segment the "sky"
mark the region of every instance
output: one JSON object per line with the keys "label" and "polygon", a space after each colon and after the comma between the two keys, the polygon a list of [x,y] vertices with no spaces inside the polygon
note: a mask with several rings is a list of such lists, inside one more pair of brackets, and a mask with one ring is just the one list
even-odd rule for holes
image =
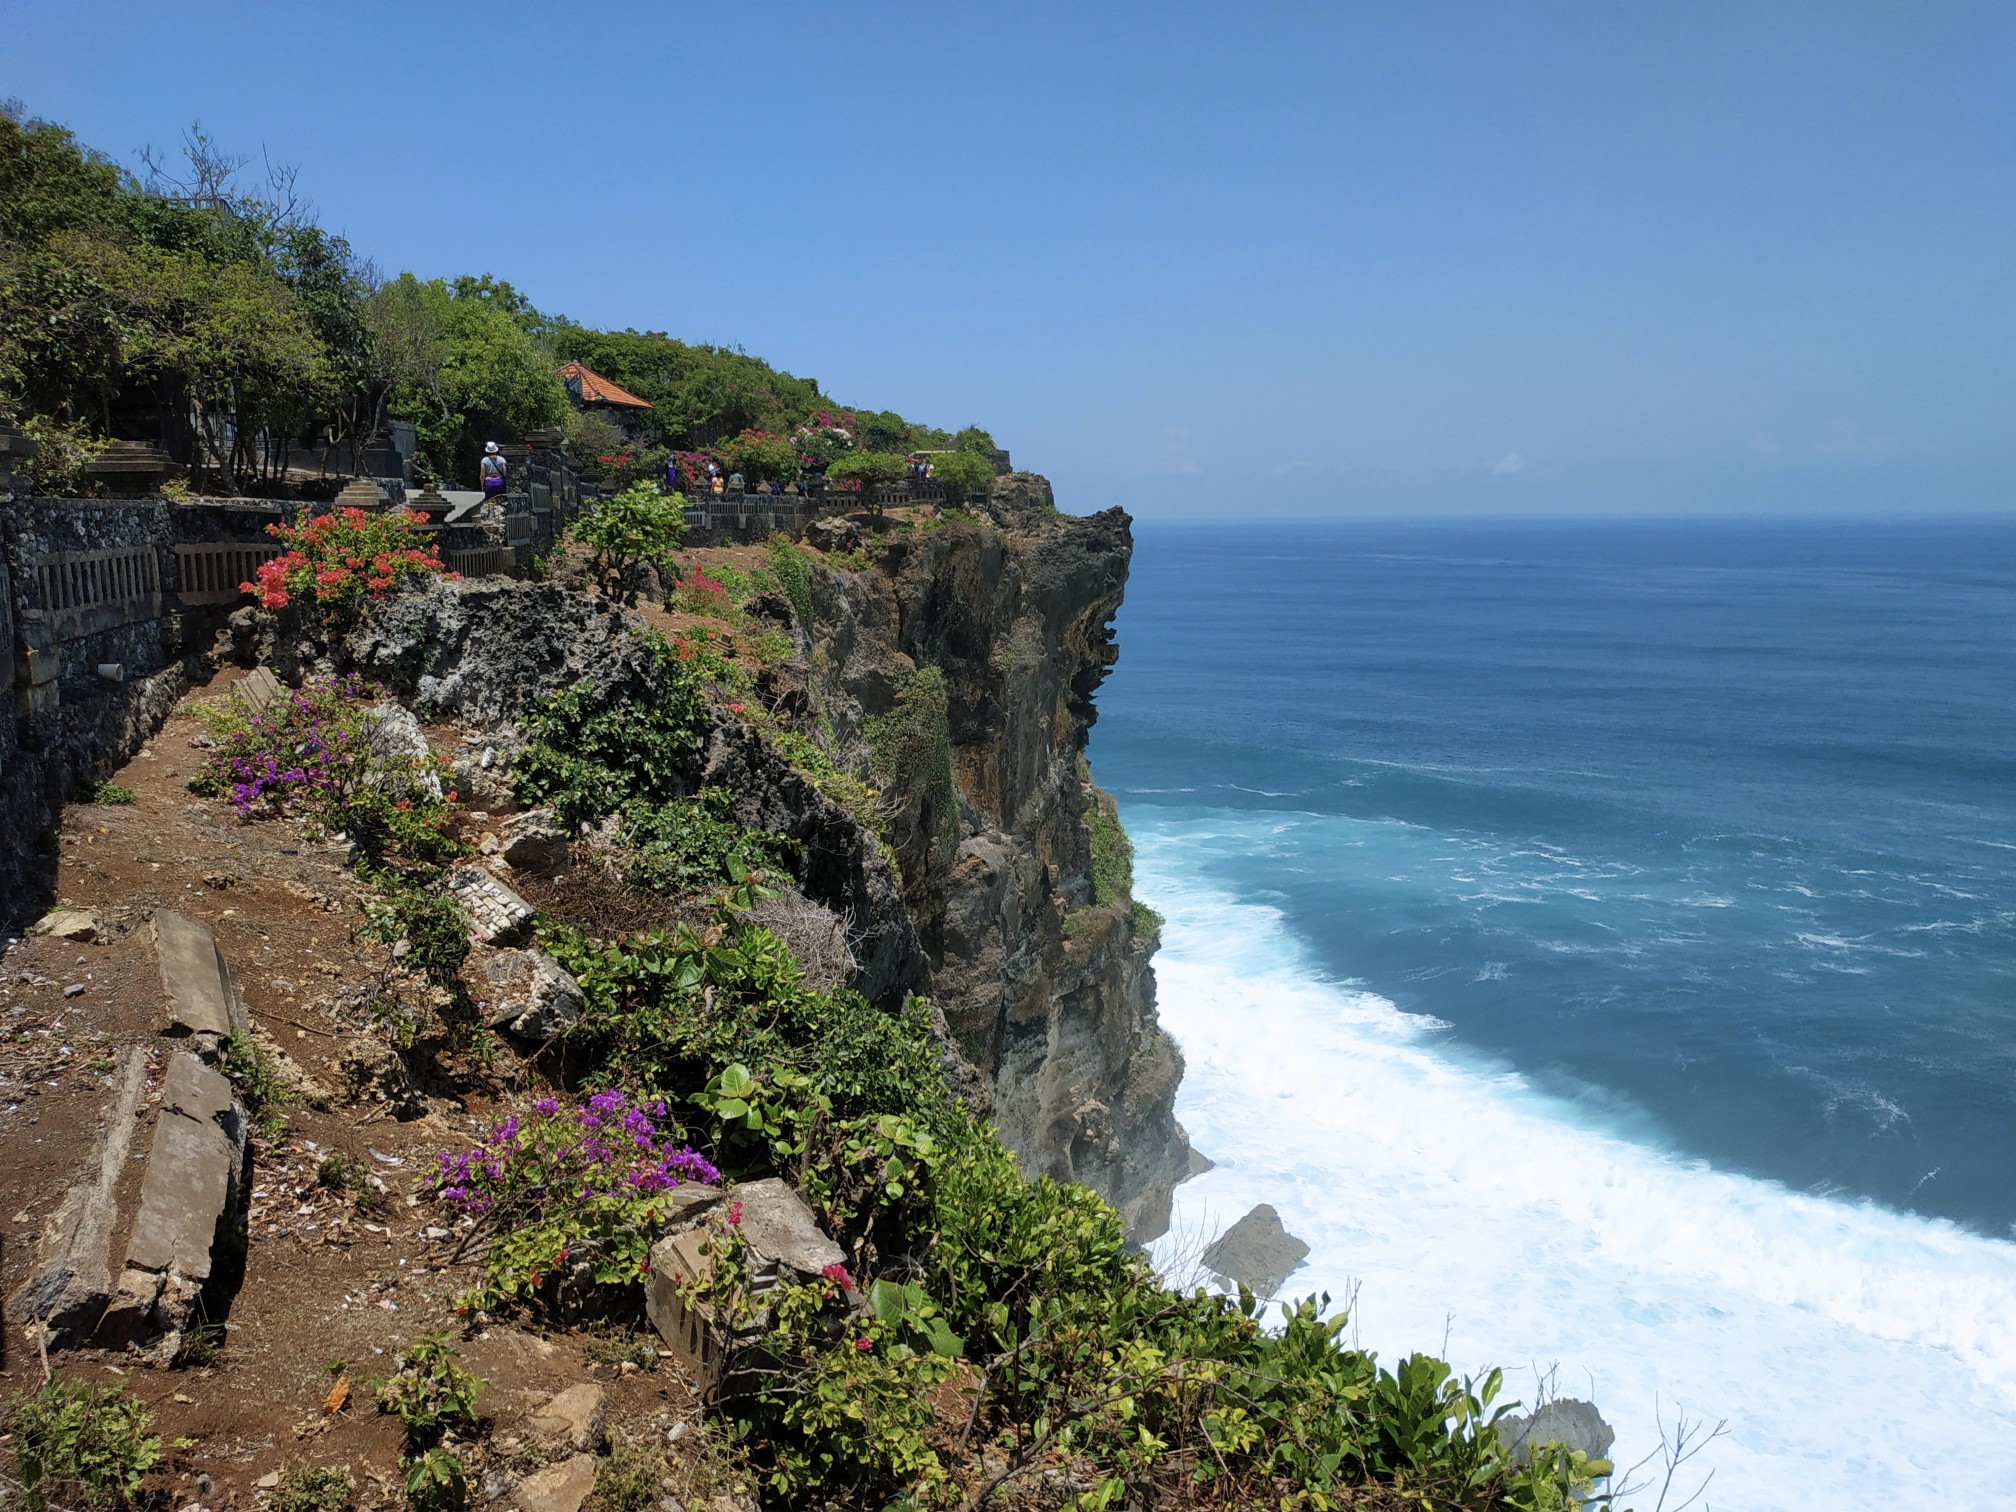
{"label": "sky", "polygon": [[1120,502],[1141,516],[1869,510],[1893,515],[2016,508],[2016,4],[1735,3],[1137,4],[397,4],[6,2],[0,92],[129,164],[142,146],[173,147],[193,119],[229,148],[294,164],[322,219],[390,273],[491,272],[573,319],[743,347],[855,404],[952,427],[983,424],[1075,512]]}

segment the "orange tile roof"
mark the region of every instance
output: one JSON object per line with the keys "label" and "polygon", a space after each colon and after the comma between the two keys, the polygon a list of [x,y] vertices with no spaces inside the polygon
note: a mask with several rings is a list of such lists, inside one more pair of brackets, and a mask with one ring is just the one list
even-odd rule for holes
{"label": "orange tile roof", "polygon": [[642,408],[652,408],[651,404],[577,362],[569,362],[560,369],[560,376],[571,383],[577,382],[582,403],[604,403]]}

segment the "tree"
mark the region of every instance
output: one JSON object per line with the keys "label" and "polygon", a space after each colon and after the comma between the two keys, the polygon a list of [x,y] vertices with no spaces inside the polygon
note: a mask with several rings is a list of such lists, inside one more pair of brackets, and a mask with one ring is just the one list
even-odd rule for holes
{"label": "tree", "polygon": [[473,478],[478,454],[484,440],[523,437],[529,430],[557,424],[566,409],[565,391],[550,355],[539,347],[522,316],[528,307],[510,286],[487,278],[419,281],[408,272],[386,285],[388,304],[406,324],[410,349],[439,353],[432,386],[410,374],[395,394],[394,412],[416,424],[421,464],[435,476]]}
{"label": "tree", "polygon": [[573,536],[591,549],[591,570],[604,591],[627,605],[634,605],[647,567],[661,568],[685,537],[684,497],[665,493],[654,481],[638,481],[614,497],[597,501],[572,527]]}

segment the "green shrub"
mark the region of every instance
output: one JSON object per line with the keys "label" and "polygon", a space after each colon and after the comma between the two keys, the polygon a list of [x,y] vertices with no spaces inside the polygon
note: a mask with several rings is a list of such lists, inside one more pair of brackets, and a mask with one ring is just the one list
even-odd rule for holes
{"label": "green shrub", "polygon": [[991,459],[970,451],[935,452],[930,458],[933,481],[967,494],[985,494],[992,483],[995,475]]}
{"label": "green shrub", "polygon": [[892,709],[886,714],[870,717],[865,724],[872,772],[887,787],[920,784],[942,832],[956,835],[958,823],[957,795],[952,766],[946,687],[942,670],[931,664],[910,671],[898,684]]}
{"label": "green shrub", "polygon": [[704,655],[691,638],[673,643],[660,640],[655,649],[659,686],[653,698],[611,703],[585,682],[551,696],[533,710],[529,723],[532,739],[514,763],[515,794],[523,804],[550,804],[569,823],[593,820],[636,804],[663,805],[684,796],[687,776],[708,719],[702,694]]}
{"label": "green shrub", "polygon": [[1110,794],[1094,788],[1092,804],[1085,815],[1092,853],[1091,879],[1094,904],[1103,907],[1112,906],[1131,895],[1133,848],[1118,816],[1116,800]]}
{"label": "green shrub", "polygon": [[741,879],[755,869],[780,869],[784,846],[774,838],[749,831],[731,819],[733,795],[723,788],[708,788],[693,797],[659,805],[633,804],[625,813],[620,837],[629,851],[621,865],[625,883],[638,890],[674,895],[705,893]]}
{"label": "green shrub", "polygon": [[103,484],[88,471],[88,464],[109,446],[108,440],[94,435],[83,424],[70,425],[46,416],[26,416],[21,421],[21,431],[37,444],[36,453],[20,469],[36,494],[47,498],[93,496],[103,492]]}
{"label": "green shrub", "polygon": [[90,791],[89,801],[96,804],[107,805],[130,805],[136,801],[137,794],[130,788],[108,780],[98,782]]}
{"label": "green shrub", "polygon": [[449,1450],[436,1446],[410,1455],[403,1461],[408,1502],[414,1512],[462,1512],[469,1502],[466,1474],[458,1458]]}
{"label": "green shrub", "polygon": [[398,1417],[410,1449],[417,1454],[436,1445],[448,1430],[473,1428],[476,1402],[486,1383],[461,1366],[459,1352],[450,1344],[447,1330],[422,1334],[394,1356],[394,1373],[377,1384],[378,1410]]}
{"label": "green shrub", "polygon": [[271,1059],[249,1032],[238,1032],[229,1037],[222,1048],[219,1065],[232,1083],[248,1114],[273,1134],[288,1099],[286,1086],[279,1076]]}
{"label": "green shrub", "polygon": [[664,566],[685,536],[684,497],[665,493],[656,481],[645,480],[634,483],[612,498],[598,500],[571,526],[572,537],[590,548],[591,570],[605,592],[634,606],[648,569]]}
{"label": "green shrub", "polygon": [[340,1467],[313,1468],[295,1466],[282,1471],[280,1482],[266,1503],[268,1512],[343,1512],[354,1500],[354,1484],[347,1469]]}
{"label": "green shrub", "polygon": [[399,874],[388,870],[374,876],[374,893],[363,901],[368,935],[391,948],[401,963],[439,986],[453,987],[470,950],[470,937],[462,909],[451,895],[416,886]]}
{"label": "green shrub", "polygon": [[49,1380],[39,1391],[15,1395],[5,1421],[12,1443],[14,1467],[29,1512],[42,1512],[44,1506],[77,1500],[92,1508],[109,1508],[132,1501],[148,1471],[160,1460],[160,1436],[149,1433],[150,1419],[144,1405],[120,1384],[92,1384],[55,1378]]}
{"label": "green shrub", "polygon": [[809,560],[806,554],[780,532],[772,535],[768,544],[770,568],[793,607],[801,628],[809,632],[813,624],[813,602],[811,593]]}

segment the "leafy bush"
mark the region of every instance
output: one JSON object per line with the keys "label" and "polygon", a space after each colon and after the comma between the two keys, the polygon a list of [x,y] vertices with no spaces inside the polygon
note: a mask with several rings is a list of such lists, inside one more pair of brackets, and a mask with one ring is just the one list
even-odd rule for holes
{"label": "leafy bush", "polygon": [[850,451],[836,459],[826,470],[829,480],[859,483],[865,491],[878,485],[896,482],[905,477],[908,467],[907,458],[900,452]]}
{"label": "leafy bush", "polygon": [[932,481],[967,494],[985,494],[992,483],[995,475],[991,459],[968,451],[934,452],[930,458]]}
{"label": "leafy bush", "polygon": [[659,1501],[664,1486],[664,1465],[662,1457],[655,1447],[618,1440],[613,1442],[606,1458],[599,1465],[591,1500],[587,1505],[591,1512],[643,1512]]}
{"label": "leafy bush", "polygon": [[458,1458],[449,1450],[436,1446],[411,1455],[405,1459],[405,1489],[413,1512],[462,1512],[469,1502],[466,1474]]}
{"label": "leafy bush", "polygon": [[97,783],[90,793],[89,801],[96,804],[117,806],[134,804],[138,796],[133,789],[108,780]]}
{"label": "leafy bush", "polygon": [[670,895],[687,895],[708,892],[746,877],[752,870],[777,868],[781,863],[782,843],[743,828],[730,817],[733,798],[725,789],[710,788],[693,797],[659,805],[636,804],[626,811],[621,833],[628,852],[621,867],[625,883],[639,890]]}
{"label": "leafy bush", "polygon": [[414,885],[397,873],[387,870],[374,877],[374,893],[364,900],[367,934],[393,950],[400,962],[439,986],[456,989],[461,967],[471,948],[467,923],[461,908],[452,896]]}
{"label": "leafy bush", "polygon": [[365,598],[383,598],[410,576],[448,573],[427,530],[427,516],[412,510],[374,511],[350,507],[314,517],[301,526],[275,522],[265,529],[288,550],[258,567],[255,582],[240,584],[243,591],[256,595],[267,609],[282,608],[295,601],[314,604],[339,615],[351,614]]}
{"label": "leafy bush", "polygon": [[288,1100],[287,1091],[270,1058],[249,1032],[238,1032],[227,1038],[219,1058],[219,1067],[231,1081],[249,1115],[260,1122],[271,1136],[282,1126],[281,1114]]}
{"label": "leafy bush", "polygon": [[724,472],[742,472],[750,483],[775,481],[781,484],[796,479],[800,465],[800,451],[789,438],[759,429],[747,429],[735,436],[714,446],[714,455],[718,465]]}
{"label": "leafy bush", "polygon": [[942,833],[956,834],[958,820],[957,795],[952,765],[946,686],[942,670],[933,664],[913,669],[898,684],[892,709],[885,714],[870,717],[865,724],[872,771],[886,788],[919,785]]}
{"label": "leafy bush", "polygon": [[39,1512],[53,1500],[59,1503],[76,1499],[93,1508],[107,1508],[130,1502],[161,1453],[161,1438],[148,1432],[151,1420],[143,1404],[121,1385],[72,1382],[59,1377],[50,1379],[38,1392],[16,1394],[5,1421],[12,1442],[15,1474],[23,1489],[28,1512]]}
{"label": "leafy bush", "polygon": [[668,1216],[664,1193],[686,1182],[713,1184],[720,1172],[662,1125],[668,1110],[662,1099],[643,1104],[612,1088],[570,1108],[549,1097],[495,1126],[479,1148],[441,1154],[433,1188],[436,1197],[474,1219],[485,1240],[481,1280],[457,1305],[462,1312],[537,1300],[578,1304],[592,1288],[633,1288],[647,1273],[646,1259]]}
{"label": "leafy bush", "polygon": [[692,613],[726,619],[736,617],[733,603],[726,585],[720,578],[710,576],[694,565],[684,577],[675,577],[668,585],[668,599],[670,606]]}
{"label": "leafy bush", "polygon": [[591,550],[591,570],[605,592],[633,606],[645,581],[645,570],[663,565],[683,540],[685,529],[683,496],[665,493],[657,481],[648,478],[633,484],[614,497],[596,501],[571,527],[571,534]]}
{"label": "leafy bush", "polygon": [[1133,847],[1118,816],[1116,799],[1102,790],[1094,789],[1092,803],[1085,816],[1092,852],[1091,879],[1094,905],[1104,907],[1113,906],[1131,894]]}
{"label": "leafy bush", "polygon": [[37,444],[37,452],[20,469],[37,495],[50,498],[89,496],[102,492],[102,486],[86,468],[110,444],[81,425],[70,425],[49,417],[31,416],[21,421],[21,431]]}
{"label": "leafy bush", "polygon": [[460,1356],[444,1330],[422,1334],[394,1356],[394,1374],[378,1383],[377,1402],[379,1410],[399,1418],[410,1450],[417,1454],[436,1445],[449,1430],[474,1428],[476,1402],[486,1383],[460,1365]]}
{"label": "leafy bush", "polygon": [[553,695],[536,707],[528,720],[532,739],[513,765],[515,791],[521,804],[551,804],[568,823],[591,820],[635,804],[663,805],[684,795],[687,773],[707,722],[701,676],[694,664],[703,659],[690,640],[675,644],[658,641],[655,660],[660,685],[653,699],[610,702],[585,683]]}

